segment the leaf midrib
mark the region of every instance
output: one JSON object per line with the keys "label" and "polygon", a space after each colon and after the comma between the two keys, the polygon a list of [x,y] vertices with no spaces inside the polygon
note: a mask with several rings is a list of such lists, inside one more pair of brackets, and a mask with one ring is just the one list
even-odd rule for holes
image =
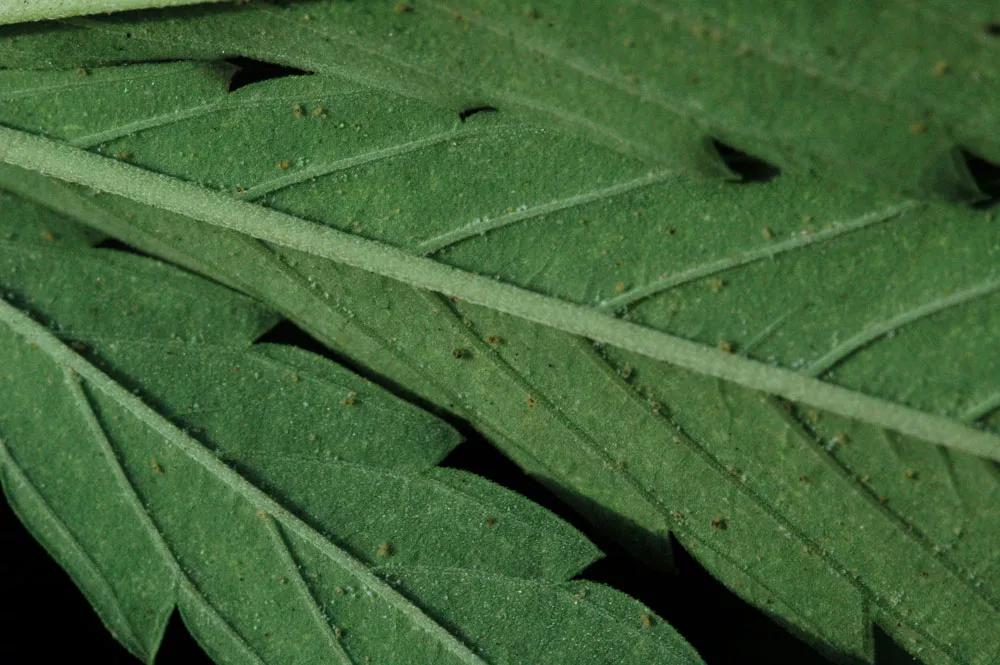
{"label": "leaf midrib", "polygon": [[1000,437],[949,418],[921,411],[748,358],[730,354],[670,334],[611,317],[596,310],[442,264],[379,241],[367,239],[282,212],[235,199],[223,193],[88,152],[20,130],[0,126],[0,161],[70,181],[269,242],[341,263],[428,290],[443,293],[511,315],[609,344],[710,376],[883,427],[924,440],[1000,461]]}
{"label": "leaf midrib", "polygon": [[[67,373],[73,372],[90,386],[106,395],[133,416],[210,473],[232,491],[257,509],[284,525],[338,566],[352,575],[383,600],[411,620],[413,624],[431,635],[447,650],[467,665],[487,664],[454,636],[373,573],[368,567],[328,541],[274,500],[231,469],[209,452],[163,418],[141,400],[130,393],[108,376],[66,346],[55,335],[0,297],[0,320],[16,334],[42,351]],[[175,572],[180,571],[179,564],[150,520],[146,525],[156,531],[158,548],[166,548],[167,562]],[[120,480],[131,485],[117,461],[111,467]],[[149,517],[132,489],[130,502]],[[187,579],[181,570],[179,580]]]}

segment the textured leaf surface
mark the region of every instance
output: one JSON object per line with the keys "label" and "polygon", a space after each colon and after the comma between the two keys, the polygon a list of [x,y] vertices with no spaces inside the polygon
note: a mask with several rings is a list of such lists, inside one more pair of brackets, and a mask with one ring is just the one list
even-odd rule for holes
{"label": "textured leaf surface", "polygon": [[[148,259],[91,248],[53,214],[40,234],[1,242],[0,373],[0,475],[10,503],[35,535],[73,576],[117,638],[139,657],[151,662],[169,615],[177,605],[189,629],[219,663],[588,663],[699,663],[699,659],[680,637],[639,604],[599,584],[567,581],[597,556],[595,548],[569,526],[522,498],[465,472],[434,467],[458,441],[450,427],[319,357],[293,348],[251,342],[275,320],[272,314],[231,291]],[[18,229],[41,216],[17,196],[3,195],[2,229]]]}
{"label": "textured leaf surface", "polygon": [[130,58],[250,56],[344,76],[459,109],[489,105],[531,120],[557,124],[650,165],[720,175],[727,171],[709,141],[716,138],[796,172],[814,171],[867,188],[873,184],[923,197],[976,198],[978,189],[961,152],[1000,162],[1000,41],[993,27],[999,19],[995,1],[944,2],[816,3],[731,0],[724,2],[657,0],[602,1],[546,0],[526,4],[518,0],[320,2],[259,3],[249,8],[195,8],[178,20],[130,16],[77,21],[69,28],[17,28],[7,33],[4,51],[8,65],[36,67],[47,62],[104,64]]}
{"label": "textured leaf surface", "polygon": [[[711,346],[723,340],[738,354],[890,399],[957,423],[975,420],[983,437],[996,435],[997,357],[984,352],[996,328],[998,227],[990,214],[844,190],[805,176],[784,175],[766,184],[736,185],[650,172],[647,164],[576,136],[522,123],[502,112],[458,118],[432,104],[333,77],[292,77],[227,92],[225,71],[213,66],[180,64],[96,69],[87,74],[6,72],[7,93],[20,101],[4,108],[3,124],[118,157],[115,174],[165,173],[313,223],[321,224],[573,303],[613,314]],[[873,621],[930,663],[989,663],[998,654],[997,480],[995,466],[831,414],[785,405],[759,393],[465,303],[423,293],[398,282],[108,196],[100,196],[8,167],[2,181],[22,194],[266,299],[326,342],[409,389],[469,419],[527,468],[570,493],[598,505],[654,559],[669,529],[730,587],[838,651],[870,659]],[[58,100],[32,101],[30,90],[68,84]]]}
{"label": "textured leaf surface", "polygon": [[217,2],[221,0],[0,0],[0,25],[22,22],[129,10],[170,7],[200,3]]}

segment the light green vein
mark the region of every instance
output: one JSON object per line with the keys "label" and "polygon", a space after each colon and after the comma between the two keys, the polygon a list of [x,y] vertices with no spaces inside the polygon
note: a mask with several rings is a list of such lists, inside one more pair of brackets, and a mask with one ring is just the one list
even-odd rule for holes
{"label": "light green vein", "polygon": [[72,16],[151,8],[157,8],[213,2],[218,2],[227,0],[5,0],[0,7],[0,25],[67,17]]}
{"label": "light green vein", "polygon": [[[110,600],[108,606],[94,603],[95,607],[106,607],[110,614],[107,619],[114,622],[108,627],[132,652],[148,663],[151,655],[140,639],[137,632],[108,578],[72,533],[68,527],[34,485],[11,454],[4,441],[0,438],[0,466],[9,478],[8,491],[11,498],[11,506],[16,510],[20,502],[14,497],[13,486],[19,487],[31,502],[35,503],[57,536],[68,545],[68,549],[52,554],[78,583],[84,574],[97,585],[96,591]],[[79,587],[86,593],[90,586],[80,582]],[[75,565],[70,565],[63,557],[73,558]],[[24,519],[25,524],[30,524],[31,520]],[[48,539],[39,537],[44,544]]]}
{"label": "light green vein", "polygon": [[525,207],[491,219],[485,218],[425,240],[418,244],[416,249],[420,254],[428,256],[466,240],[512,224],[624,194],[628,192],[659,183],[675,174],[671,171],[657,171],[600,189],[587,192],[529,207]]}
{"label": "light green vein", "polygon": [[710,376],[891,429],[913,437],[1000,461],[1000,436],[973,428],[950,418],[921,411],[835,385],[787,369],[752,360],[613,317],[593,309],[503,283],[492,278],[460,270],[385,244],[312,223],[294,216],[235,199],[223,193],[132,166],[19,130],[0,127],[0,160],[264,240],[388,277],[411,285],[457,297],[508,314],[608,344]]}
{"label": "light green vein", "polygon": [[285,565],[288,569],[297,589],[307,604],[311,616],[319,629],[323,634],[330,652],[343,665],[356,665],[355,661],[348,655],[339,639],[335,634],[327,618],[322,611],[315,596],[302,575],[300,565],[296,560],[282,532],[281,528],[269,514],[263,513],[261,517],[267,531],[271,537],[276,551]]}
{"label": "light green vein", "polygon": [[327,163],[313,165],[253,186],[235,195],[239,200],[254,200],[272,192],[276,191],[339,171],[391,158],[443,143],[480,134],[480,130],[451,130],[408,142],[394,145]]}
{"label": "light green vein", "polygon": [[487,665],[453,635],[379,578],[364,564],[328,541],[266,494],[229,468],[209,451],[166,420],[141,400],[65,345],[42,325],[36,322],[0,297],[0,320],[15,333],[51,357],[54,362],[65,370],[74,372],[93,389],[105,394],[127,412],[202,467],[235,494],[259,510],[267,513],[323,555],[332,563],[350,574],[377,597],[404,616],[417,628],[428,634],[460,662],[469,665]]}
{"label": "light green vein", "polygon": [[603,301],[597,306],[604,311],[616,311],[667,290],[698,279],[763,260],[771,259],[781,254],[830,240],[881,223],[895,219],[912,209],[920,205],[915,202],[905,202],[877,211],[871,212],[851,220],[835,224],[831,227],[815,233],[794,235],[786,240],[765,245],[731,256],[708,262],[653,281],[609,299]]}
{"label": "light green vein", "polygon": [[1000,278],[995,278],[917,306],[887,320],[876,322],[838,345],[812,363],[805,371],[812,376],[819,376],[827,372],[847,357],[869,344],[906,326],[949,309],[993,294],[1000,291]]}

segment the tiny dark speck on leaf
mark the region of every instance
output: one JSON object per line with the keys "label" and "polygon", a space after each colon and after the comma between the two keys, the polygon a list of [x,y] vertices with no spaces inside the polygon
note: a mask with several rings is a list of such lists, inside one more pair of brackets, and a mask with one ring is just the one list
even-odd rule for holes
{"label": "tiny dark speck on leaf", "polygon": [[918,479],[919,475],[917,470],[911,468],[907,468],[904,472],[904,474],[907,479],[914,480]]}
{"label": "tiny dark speck on leaf", "polygon": [[495,335],[490,335],[485,338],[486,343],[490,344],[492,346],[499,346],[503,343],[503,339],[499,336]]}
{"label": "tiny dark speck on leaf", "polygon": [[497,522],[497,518],[493,516],[488,516],[485,521],[487,527],[494,527]]}
{"label": "tiny dark speck on leaf", "polygon": [[992,22],[987,24],[984,28],[985,33],[990,36],[996,37],[1000,37],[1000,22]]}
{"label": "tiny dark speck on leaf", "polygon": [[462,348],[457,348],[452,351],[452,356],[456,359],[460,359],[467,358],[469,354],[467,350]]}
{"label": "tiny dark speck on leaf", "polygon": [[724,517],[718,516],[711,520],[711,526],[720,531],[728,529],[728,525],[727,521]]}
{"label": "tiny dark speck on leaf", "polygon": [[393,9],[396,14],[403,14],[413,12],[413,6],[408,3],[404,2],[398,2],[394,5]]}
{"label": "tiny dark speck on leaf", "polygon": [[734,347],[732,343],[726,340],[720,340],[718,343],[718,348],[722,351],[726,353],[734,353]]}
{"label": "tiny dark speck on leaf", "polygon": [[533,408],[537,405],[537,400],[533,397],[532,396],[528,396],[527,400],[527,404],[529,408]]}

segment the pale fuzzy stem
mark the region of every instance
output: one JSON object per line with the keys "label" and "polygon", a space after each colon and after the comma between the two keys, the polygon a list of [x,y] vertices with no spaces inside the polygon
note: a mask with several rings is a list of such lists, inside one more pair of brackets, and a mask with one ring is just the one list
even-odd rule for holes
{"label": "pale fuzzy stem", "polygon": [[770,365],[610,316],[605,312],[514,286],[483,275],[467,272],[377,241],[370,240],[248,202],[237,200],[225,193],[146,170],[23,131],[0,127],[0,161],[103,191],[265,241],[391,278],[412,286],[460,298],[491,309],[673,364],[682,368],[902,433],[926,441],[1000,461],[1000,436],[965,424],[959,419],[922,411],[843,387],[786,368]]}
{"label": "pale fuzzy stem", "polygon": [[167,7],[225,1],[230,0],[0,0],[0,25],[86,15],[108,13],[132,10]]}

